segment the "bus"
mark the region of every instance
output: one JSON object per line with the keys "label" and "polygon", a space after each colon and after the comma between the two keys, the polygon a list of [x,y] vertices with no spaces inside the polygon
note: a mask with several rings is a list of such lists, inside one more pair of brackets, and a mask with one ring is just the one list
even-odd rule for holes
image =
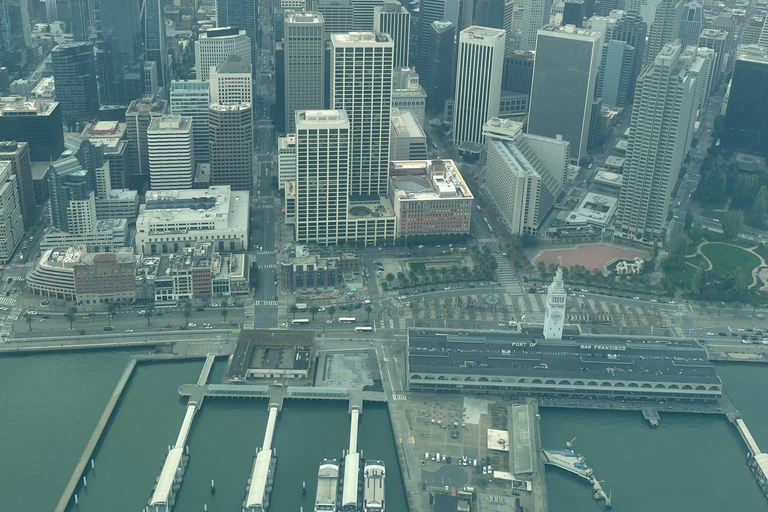
{"label": "bus", "polygon": [[309,319],[294,319],[291,321],[292,325],[302,325],[309,324]]}
{"label": "bus", "polygon": [[368,333],[373,332],[373,328],[369,326],[360,326],[355,328],[355,332],[362,333]]}
{"label": "bus", "polygon": [[355,323],[356,319],[353,317],[340,317],[338,321],[340,322],[338,323]]}

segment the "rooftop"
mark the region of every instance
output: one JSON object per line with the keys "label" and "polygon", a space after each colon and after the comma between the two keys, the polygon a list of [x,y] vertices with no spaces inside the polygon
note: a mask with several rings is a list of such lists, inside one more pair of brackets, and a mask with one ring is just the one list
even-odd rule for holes
{"label": "rooftop", "polygon": [[45,116],[50,115],[59,104],[57,101],[41,100],[28,100],[18,97],[5,97],[0,99],[0,116],[31,115]]}
{"label": "rooftop", "polygon": [[245,229],[248,221],[247,213],[249,197],[248,191],[231,191],[230,186],[213,186],[206,189],[165,190],[147,191],[137,222],[137,229],[141,226],[152,229],[165,229],[165,226],[173,226],[177,229],[182,230],[190,229],[189,224],[204,223],[214,224],[218,220],[232,230]]}
{"label": "rooftop", "polygon": [[339,45],[344,46],[355,46],[359,43],[368,43],[372,44],[381,43],[388,43],[393,44],[390,35],[385,33],[363,32],[350,32],[348,33],[337,33],[331,34],[331,41],[333,46]]}
{"label": "rooftop", "polygon": [[501,37],[506,34],[505,30],[501,29],[490,28],[481,26],[471,26],[461,31],[462,34],[470,36],[470,38],[481,39],[488,37],[489,38],[497,38]]}
{"label": "rooftop", "polygon": [[445,159],[443,160],[430,160],[396,161],[390,163],[390,181],[393,188],[394,195],[401,200],[421,200],[454,198],[467,199],[473,199],[473,195],[460,173],[453,160]]}
{"label": "rooftop", "polygon": [[526,334],[485,332],[481,333],[442,333],[437,330],[411,330],[409,332],[409,373],[423,373],[482,374],[490,377],[511,375],[547,378],[568,378],[608,380],[660,381],[697,384],[721,384],[713,365],[708,359],[705,349],[695,342],[680,340],[672,341],[650,338],[646,340],[581,337],[576,337],[572,340],[547,340],[531,338]]}
{"label": "rooftop", "polygon": [[415,117],[412,111],[392,108],[391,117],[392,128],[394,129],[396,137],[409,137],[414,138],[421,137],[425,137],[424,131]]}
{"label": "rooftop", "polygon": [[236,54],[231,54],[216,68],[216,72],[222,74],[234,74],[251,73],[251,66],[249,62],[244,61],[240,55]]}
{"label": "rooftop", "polygon": [[308,12],[290,11],[286,11],[285,16],[285,23],[307,24],[311,23],[314,24],[318,24],[323,23],[323,18],[321,14],[316,12]]}
{"label": "rooftop", "polygon": [[202,39],[218,38],[239,36],[240,35],[245,36],[246,34],[245,30],[240,30],[236,28],[228,27],[219,27],[210,29],[200,34],[199,38]]}
{"label": "rooftop", "polygon": [[146,132],[181,132],[191,131],[192,122],[192,118],[188,116],[184,116],[173,114],[167,114],[160,116],[152,118]]}

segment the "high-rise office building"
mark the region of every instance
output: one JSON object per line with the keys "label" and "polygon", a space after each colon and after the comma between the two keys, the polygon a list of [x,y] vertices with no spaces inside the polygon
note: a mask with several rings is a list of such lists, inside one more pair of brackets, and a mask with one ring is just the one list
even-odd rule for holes
{"label": "high-rise office building", "polygon": [[324,106],[325,86],[325,25],[323,16],[316,12],[304,12],[286,11],[284,19],[283,56],[284,66],[285,128],[289,134],[294,131],[295,110],[319,110]]}
{"label": "high-rise office building", "polygon": [[737,149],[764,155],[768,146],[768,96],[766,92],[768,88],[768,47],[761,55],[755,54],[738,56],[735,61],[723,131],[721,135],[723,144]]}
{"label": "high-rise office building", "polygon": [[252,185],[253,165],[252,157],[253,153],[253,128],[252,105],[248,103],[227,105],[213,104],[209,105],[209,148],[211,172],[211,185],[229,185],[234,190],[250,190]]}
{"label": "high-rise office building", "polygon": [[209,85],[208,81],[188,80],[173,80],[170,87],[170,113],[185,116],[192,117],[193,144],[196,163],[209,163],[208,125]]}
{"label": "high-rise office building", "polygon": [[195,64],[197,80],[209,80],[210,69],[219,66],[229,55],[238,54],[245,62],[251,62],[251,42],[245,31],[229,27],[208,30],[201,34],[195,44]]}
{"label": "high-rise office building", "polygon": [[56,46],[51,52],[51,65],[56,87],[56,97],[60,103],[64,119],[69,123],[77,121],[87,121],[95,118],[99,108],[99,98],[97,86],[94,52],[91,44],[84,42],[71,42]]}
{"label": "high-rise office building", "polygon": [[109,96],[102,104],[119,105],[126,105],[143,94],[143,74],[141,70],[141,61],[143,41],[142,36],[143,31],[141,23],[142,15],[140,3],[122,0],[101,0],[99,9],[103,51],[107,53],[106,66],[99,72],[106,76],[102,79],[110,83]]}
{"label": "high-rise office building", "polygon": [[334,109],[347,111],[350,125],[350,193],[354,195],[367,196],[383,195],[387,193],[388,179],[390,115],[392,92],[393,55],[394,47],[391,37],[386,34],[367,32],[355,32],[346,34],[331,34],[331,104]]}
{"label": "high-rise office building", "polygon": [[528,125],[528,133],[553,138],[560,135],[571,144],[571,158],[578,161],[586,154],[597,74],[601,58],[603,37],[599,32],[567,26],[563,27],[548,26],[539,31],[533,76]]}
{"label": "high-rise office building", "polygon": [[720,86],[724,63],[727,61],[727,46],[728,34],[724,31],[712,29],[704,29],[700,34],[698,46],[714,50],[715,54],[715,58],[713,66],[713,72],[711,78],[710,89],[714,94]]}
{"label": "high-rise office building", "polygon": [[250,49],[250,58],[246,60],[251,64],[252,70],[257,69],[256,54],[256,45],[259,34],[258,17],[258,2],[253,0],[216,0],[215,4],[217,19],[217,23],[219,27],[230,27],[237,30],[243,30],[249,39]]}
{"label": "high-rise office building", "polygon": [[151,121],[147,130],[150,182],[152,190],[164,190],[187,189],[192,188],[195,171],[192,131],[192,118],[172,114],[156,117]]}
{"label": "high-rise office building", "polygon": [[[147,130],[153,118],[163,116],[166,112],[167,101],[149,96],[141,99],[132,101],[126,112],[126,129],[131,170],[134,178],[145,181],[149,179],[149,155],[147,145]],[[135,183],[137,190],[139,184]]]}
{"label": "high-rise office building", "polygon": [[413,68],[403,67],[395,67],[393,73],[392,108],[411,111],[421,126],[425,126],[426,120],[425,116],[427,95],[424,88],[420,84],[419,75],[415,72]]}
{"label": "high-rise office building", "polygon": [[544,26],[549,24],[549,19],[552,2],[551,0],[523,0],[523,10],[518,49],[525,51],[535,51],[537,42],[537,32]]}
{"label": "high-rise office building", "polygon": [[70,31],[73,37],[73,41],[89,41],[91,33],[94,31],[90,0],[70,0],[66,3],[68,4],[70,24]]}
{"label": "high-rise office building", "polygon": [[629,101],[631,97],[630,88],[633,84],[632,77],[635,49],[623,41],[615,40],[603,44],[601,63],[597,78],[595,96],[602,99],[602,105],[615,108],[623,108],[629,105]]}
{"label": "high-rise office building", "polygon": [[498,116],[501,91],[506,32],[500,29],[472,26],[460,32],[457,66],[453,122],[453,143],[460,146],[465,143],[473,143],[479,145],[484,142],[482,127],[488,119]]}
{"label": "high-rise office building", "polygon": [[19,197],[20,209],[24,222],[24,227],[28,230],[37,220],[35,213],[35,200],[31,166],[29,146],[26,142],[0,142],[0,161],[9,161],[16,178],[16,183],[18,187]]}
{"label": "high-rise office building", "polygon": [[9,262],[14,252],[24,238],[25,232],[24,224],[20,206],[20,200],[17,183],[17,176],[13,171],[11,163],[0,161],[0,264]]}
{"label": "high-rise office building", "polygon": [[758,16],[753,16],[747,20],[742,29],[742,33],[739,42],[739,46],[744,45],[758,45],[764,24],[764,17]]}
{"label": "high-rise office building", "polygon": [[15,71],[20,71],[27,64],[27,48],[30,44],[32,39],[29,17],[29,9],[28,0],[3,0],[0,4],[0,64],[6,66]]}
{"label": "high-rise office building", "polygon": [[625,237],[650,241],[659,239],[663,231],[673,187],[676,183],[681,165],[690,145],[695,117],[695,77],[688,72],[688,60],[682,57],[682,49],[679,41],[664,46],[657,56],[652,66],[645,67],[638,80],[634,106],[632,111],[626,160],[616,219],[617,231]]}
{"label": "high-rise office building", "polygon": [[219,65],[210,71],[209,83],[210,103],[222,104],[224,105],[231,104],[252,103],[252,76],[250,63],[237,54],[231,54]]}
{"label": "high-rise office building", "polygon": [[505,55],[502,79],[502,90],[522,94],[530,95],[532,82],[535,53],[531,51],[516,50]]}
{"label": "high-rise office building", "polygon": [[411,20],[410,13],[402,6],[398,0],[384,0],[383,5],[374,7],[374,32],[386,33],[390,35],[393,41],[394,47],[394,57],[393,59],[394,67],[403,67],[408,66],[409,52],[410,30]]}
{"label": "high-rise office building", "polygon": [[330,42],[330,37],[332,33],[346,33],[354,30],[354,17],[353,6],[351,0],[316,0],[316,9],[322,16],[324,21],[325,35],[325,40]]}
{"label": "high-rise office building", "polygon": [[[63,231],[75,234],[90,232],[89,224],[95,224],[95,201],[96,181],[95,172],[83,167],[76,157],[70,156],[55,161],[49,165],[48,177],[51,225]],[[93,201],[93,209],[88,207]]]}
{"label": "high-rise office building", "polygon": [[643,68],[651,64],[655,61],[656,56],[666,44],[671,42],[677,37],[684,4],[684,0],[661,0],[656,7],[652,23],[648,30],[648,36],[643,57]]}
{"label": "high-rise office building", "polygon": [[697,0],[693,0],[683,5],[683,8],[678,32],[678,36],[683,46],[697,46],[700,35],[703,27],[704,19],[702,4]]}
{"label": "high-rise office building", "polygon": [[505,6],[506,0],[477,0],[474,10],[473,25],[480,26],[491,28],[504,28]]}
{"label": "high-rise office building", "polygon": [[374,8],[382,5],[382,0],[351,0],[353,8],[353,23],[354,31],[372,31],[374,27]]}
{"label": "high-rise office building", "polygon": [[627,100],[630,104],[634,97],[636,80],[642,70],[646,39],[647,26],[642,17],[637,12],[629,11],[622,14],[613,25],[611,32],[610,37],[606,36],[606,41],[611,40],[624,41],[634,49],[632,70],[628,86],[628,96]]}
{"label": "high-rise office building", "polygon": [[418,51],[417,55],[418,59],[415,64],[417,72],[419,72],[422,83],[426,83],[429,79],[429,57],[431,54],[431,29],[433,21],[444,21],[453,23],[455,29],[458,34],[459,26],[459,0],[421,0],[419,3],[420,25],[418,39]]}
{"label": "high-rise office building", "polygon": [[296,111],[296,219],[296,241],[300,243],[313,242],[324,244],[335,244],[340,239],[345,239],[350,190],[350,166],[351,124],[345,110],[329,110],[325,111]]}
{"label": "high-rise office building", "polygon": [[445,101],[453,97],[455,81],[454,72],[455,25],[451,22],[441,21],[434,21],[430,26],[428,50],[429,59],[426,74],[428,78],[425,81],[420,73],[420,76],[427,92],[426,107],[429,112],[434,115],[442,111],[445,105]]}
{"label": "high-rise office building", "polygon": [[50,161],[59,158],[64,149],[63,121],[59,102],[54,101],[40,100],[25,101],[18,98],[0,98],[0,140],[13,140],[26,141],[29,145],[30,157],[32,161]]}
{"label": "high-rise office building", "polygon": [[170,65],[166,37],[166,33],[164,11],[164,2],[161,0],[144,0],[144,60],[150,62],[155,62],[157,71],[158,85],[165,88],[166,94],[169,87],[171,66]]}
{"label": "high-rise office building", "polygon": [[288,133],[286,136],[278,137],[277,147],[278,147],[278,184],[279,189],[285,189],[287,181],[296,181],[296,133]]}
{"label": "high-rise office building", "polygon": [[764,47],[768,48],[768,13],[764,18],[763,25],[759,39],[757,44]]}

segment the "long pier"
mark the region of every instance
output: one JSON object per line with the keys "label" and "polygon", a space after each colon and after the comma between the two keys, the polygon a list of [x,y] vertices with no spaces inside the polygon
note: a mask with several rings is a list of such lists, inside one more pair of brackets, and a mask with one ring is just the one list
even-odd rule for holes
{"label": "long pier", "polygon": [[[196,412],[201,407],[205,394],[190,396],[184,418],[175,444],[169,450],[157,480],[147,507],[145,510],[149,512],[170,512],[174,506],[176,497],[181,484],[188,460],[188,449],[186,443]],[[206,356],[204,365],[197,382],[200,387],[207,382],[216,354],[211,353]]]}
{"label": "long pier", "polygon": [[269,500],[276,462],[276,456],[272,446],[277,417],[280,407],[277,403],[270,403],[268,420],[265,432],[263,444],[254,459],[252,471],[246,489],[246,495],[243,504],[242,512],[262,512],[267,510],[269,506]]}
{"label": "long pier", "polygon": [[109,421],[116,405],[137,363],[137,358],[131,357],[104,410],[66,487],[55,509],[55,512],[65,512],[74,495],[81,478],[86,471],[89,460],[91,460],[94,452]]}
{"label": "long pier", "polygon": [[740,418],[733,418],[733,422],[742,438],[747,446],[748,450],[747,457],[747,463],[756,479],[758,484],[768,498],[768,454],[761,452],[756,442],[747,427],[744,421]]}

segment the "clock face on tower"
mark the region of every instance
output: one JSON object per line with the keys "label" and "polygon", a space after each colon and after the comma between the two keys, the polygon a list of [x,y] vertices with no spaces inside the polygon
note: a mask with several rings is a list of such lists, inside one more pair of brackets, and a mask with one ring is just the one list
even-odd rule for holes
{"label": "clock face on tower", "polygon": [[551,314],[551,318],[555,321],[559,321],[562,317],[562,314],[558,311],[553,311]]}

